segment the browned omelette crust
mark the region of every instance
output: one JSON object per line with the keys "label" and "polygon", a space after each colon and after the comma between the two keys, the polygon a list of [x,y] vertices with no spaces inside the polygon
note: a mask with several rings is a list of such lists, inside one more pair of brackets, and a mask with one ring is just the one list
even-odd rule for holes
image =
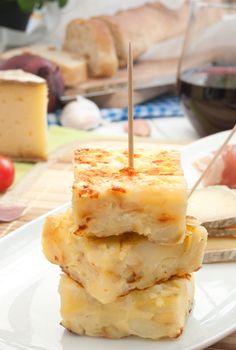
{"label": "browned omelette crust", "polygon": [[[75,151],[74,160],[75,169],[74,174],[75,179],[73,189],[80,197],[95,198],[99,198],[99,186],[106,184],[106,190],[122,194],[127,192],[127,187],[132,184],[135,185],[143,184],[152,186],[167,185],[173,181],[171,178],[178,178],[184,176],[180,164],[180,160],[179,153],[175,151],[168,151],[164,150],[154,154],[149,152],[135,153],[134,157],[136,161],[135,168],[127,167],[128,161],[128,153],[125,151],[117,153],[116,151],[112,152],[100,149],[92,149],[84,148]],[[112,160],[114,156],[118,158],[119,166],[112,166]],[[142,159],[141,163],[138,159]]]}

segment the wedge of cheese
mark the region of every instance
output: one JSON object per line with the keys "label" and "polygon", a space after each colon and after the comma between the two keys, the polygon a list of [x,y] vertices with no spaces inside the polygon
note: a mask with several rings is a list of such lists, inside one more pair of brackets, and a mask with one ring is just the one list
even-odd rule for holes
{"label": "wedge of cheese", "polygon": [[73,224],[70,211],[47,218],[45,222],[42,239],[44,253],[50,262],[60,265],[63,270],[75,280],[81,283],[89,294],[100,302],[105,304],[112,302],[122,295],[126,294],[130,291],[136,289],[140,290],[149,287],[155,283],[164,281],[175,275],[182,276],[197,270],[201,267],[202,260],[207,238],[207,234],[205,229],[192,220],[187,227],[186,237],[184,242],[176,245],[170,244],[161,245],[150,241],[145,237],[135,234],[127,233],[120,236],[116,236],[103,238],[85,237],[76,236],[73,232]]}
{"label": "wedge of cheese", "polygon": [[62,320],[61,324],[67,329],[80,335],[97,336],[108,338],[121,338],[129,335],[133,335],[145,338],[157,339],[166,337],[175,338],[182,334],[186,321],[186,319],[191,309],[194,295],[194,284],[193,279],[190,275],[182,278],[174,278],[164,283],[157,284],[147,289],[139,291],[135,290],[111,303],[104,305],[100,303],[88,294],[82,286],[71,279],[67,276],[63,275],[60,282],[59,291],[61,299],[61,314]]}
{"label": "wedge of cheese", "polygon": [[187,195],[187,189],[180,163],[179,153],[175,151],[162,151],[158,152],[138,151],[134,156],[134,169],[128,167],[128,156],[126,151],[109,151],[98,149],[80,149],[75,152],[73,194],[72,206],[74,219],[76,224],[77,235],[102,237],[122,234],[126,232],[133,232],[147,237],[153,241],[161,243],[179,243],[185,238]]}
{"label": "wedge of cheese", "polygon": [[220,230],[222,235],[227,236],[230,232],[235,235],[236,227],[236,192],[228,187],[224,186],[216,185],[218,186],[210,186],[206,187],[196,190],[190,198],[188,204],[187,213],[194,216],[198,218],[202,224],[206,227],[210,235],[214,235],[214,231]]}
{"label": "wedge of cheese", "polygon": [[7,71],[0,71],[0,154],[8,156],[15,159],[36,161],[39,160],[47,160],[47,149],[47,86],[45,80],[35,75],[18,70],[9,70]]}
{"label": "wedge of cheese", "polygon": [[204,256],[204,263],[228,262],[236,261],[236,238],[230,237],[210,237],[207,242],[207,245]]}

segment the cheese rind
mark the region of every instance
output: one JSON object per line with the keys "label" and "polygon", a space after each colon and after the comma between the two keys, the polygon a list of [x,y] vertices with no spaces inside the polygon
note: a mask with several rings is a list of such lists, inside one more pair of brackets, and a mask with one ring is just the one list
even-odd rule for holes
{"label": "cheese rind", "polygon": [[28,85],[29,84],[45,84],[45,80],[42,78],[38,76],[24,71],[19,69],[14,69],[16,70],[6,70],[0,71],[0,82],[3,83],[9,83],[9,84],[13,82],[13,83],[18,84],[24,83]]}
{"label": "cheese rind", "polygon": [[47,160],[47,86],[45,80],[35,75],[18,70],[10,70],[8,71],[0,71],[0,153],[15,159],[33,160]]}
{"label": "cheese rind", "polygon": [[70,211],[65,213],[52,216],[47,218],[45,222],[42,239],[44,253],[50,262],[60,265],[63,270],[75,280],[81,283],[89,294],[104,304],[112,302],[119,296],[127,294],[130,290],[147,288],[158,282],[164,281],[175,275],[182,276],[197,270],[201,267],[204,249],[206,245],[207,235],[206,230],[202,227],[193,222],[187,228],[187,233],[184,242],[176,245],[160,245],[150,241],[145,237],[134,234],[127,233],[121,236],[105,237],[107,238],[79,237],[73,233],[73,224]]}
{"label": "cheese rind", "polygon": [[194,295],[194,284],[193,277],[189,276],[182,278],[175,278],[163,283],[155,285],[147,289],[139,291],[136,290],[131,292],[127,295],[119,298],[112,303],[104,305],[100,303],[89,295],[82,286],[75,282],[66,275],[62,275],[59,288],[61,300],[61,307],[62,325],[69,330],[81,335],[97,336],[109,338],[121,338],[129,335],[133,335],[145,338],[157,339],[167,337],[174,338],[181,335],[188,315],[191,309]]}
{"label": "cheese rind", "polygon": [[212,228],[207,228],[208,233],[209,237],[232,237],[236,238],[236,228],[232,226],[232,228],[230,227],[224,228],[226,227]]}
{"label": "cheese rind", "polygon": [[207,246],[205,251],[204,258],[203,262],[207,264],[208,263],[225,262],[229,262],[236,261],[236,238],[230,237],[209,237],[208,241],[207,242]]}
{"label": "cheese rind", "polygon": [[188,215],[192,215],[198,218],[201,223],[208,229],[217,229],[226,228],[236,224],[236,193],[231,189],[225,186],[209,186],[196,190],[190,198],[188,202],[188,206],[187,211]]}
{"label": "cheese rind", "polygon": [[126,151],[108,151],[97,149],[81,149],[75,152],[73,197],[72,201],[73,213],[78,235],[103,237],[121,234],[125,232],[133,232],[143,235],[156,242],[163,243],[175,243],[183,241],[185,233],[186,221],[187,189],[180,164],[180,158],[177,151],[162,151],[158,153],[139,151],[134,155],[134,169],[128,168],[128,156]]}

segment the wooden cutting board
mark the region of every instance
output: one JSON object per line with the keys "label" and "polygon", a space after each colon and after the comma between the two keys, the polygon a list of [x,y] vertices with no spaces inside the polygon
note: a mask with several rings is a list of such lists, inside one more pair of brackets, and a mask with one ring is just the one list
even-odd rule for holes
{"label": "wooden cutting board", "polygon": [[[88,141],[76,141],[59,149],[52,154],[48,162],[35,165],[32,171],[29,172],[20,183],[11,190],[2,202],[10,200],[20,204],[26,204],[26,209],[24,214],[20,219],[8,224],[0,223],[0,237],[6,235],[17,228],[58,206],[70,201],[71,197],[71,187],[73,176],[72,161],[74,148],[82,147],[87,147],[120,148],[126,146],[126,140],[110,140],[112,139],[102,140],[101,139]],[[151,149],[166,148],[173,148],[181,150],[185,143],[161,143],[144,139],[140,139],[135,143],[138,147]],[[236,332],[221,341],[206,350],[236,350]]]}
{"label": "wooden cutting board", "polygon": [[[176,77],[178,61],[177,59],[169,59],[167,60],[151,60],[136,62],[134,65],[134,70],[133,74],[134,78],[134,102],[135,104],[143,102],[162,94],[174,90],[173,87],[176,81]],[[86,95],[101,107],[106,108],[114,107],[118,108],[127,107],[127,68],[117,70],[119,71],[113,77],[107,78],[90,78],[85,82],[76,87],[66,88],[65,96]],[[100,96],[92,97],[89,95],[97,92]]]}

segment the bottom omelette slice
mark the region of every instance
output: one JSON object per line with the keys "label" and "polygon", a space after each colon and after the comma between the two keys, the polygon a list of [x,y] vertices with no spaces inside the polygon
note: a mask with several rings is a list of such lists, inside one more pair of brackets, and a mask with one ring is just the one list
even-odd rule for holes
{"label": "bottom omelette slice", "polygon": [[145,338],[158,339],[167,337],[174,338],[181,335],[188,315],[191,309],[194,295],[194,283],[193,278],[190,274],[180,278],[173,278],[165,282],[155,285],[144,290],[135,290],[122,297],[118,297],[114,302],[107,304],[102,304],[87,293],[82,286],[64,274],[61,278],[59,289],[61,300],[61,309],[62,325],[69,330],[80,335],[99,336],[109,338],[118,338],[133,335]]}

